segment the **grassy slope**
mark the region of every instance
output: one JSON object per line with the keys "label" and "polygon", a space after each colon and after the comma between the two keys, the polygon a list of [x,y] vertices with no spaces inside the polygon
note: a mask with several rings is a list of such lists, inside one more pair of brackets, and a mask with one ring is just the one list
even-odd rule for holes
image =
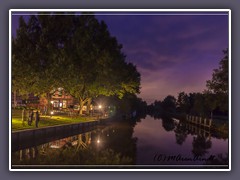
{"label": "grassy slope", "polygon": [[[86,122],[90,121],[97,120],[97,117],[75,117],[73,118],[66,115],[58,115],[50,117],[48,116],[41,116],[40,119],[38,126],[39,127],[44,127],[58,125],[68,124],[75,123]],[[36,128],[35,125],[35,121],[33,121],[31,126],[28,125],[27,121],[26,120],[23,124],[21,117],[21,111],[13,111],[12,114],[12,131],[27,129],[32,129]]]}

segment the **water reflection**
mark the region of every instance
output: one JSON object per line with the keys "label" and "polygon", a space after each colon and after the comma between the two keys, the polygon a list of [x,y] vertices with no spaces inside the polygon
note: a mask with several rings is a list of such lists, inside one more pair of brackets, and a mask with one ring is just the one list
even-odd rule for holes
{"label": "water reflection", "polygon": [[[76,135],[69,136],[42,144],[29,146],[18,151],[12,153],[12,165],[46,165],[67,165],[131,165],[182,165],[187,164],[220,165],[218,164],[228,165],[228,139],[219,136],[207,129],[180,121],[176,119],[165,117],[159,119],[148,116],[142,118],[139,116],[138,118],[125,120],[103,125]],[[208,159],[207,161],[202,159]]]}
{"label": "water reflection", "polygon": [[212,144],[211,140],[209,139],[211,138],[208,139],[202,136],[201,136],[197,135],[199,136],[193,138],[193,142],[192,143],[193,147],[192,152],[195,156],[202,156],[206,154],[207,153],[208,153],[207,149],[210,149]]}
{"label": "water reflection", "polygon": [[176,126],[176,128],[174,130],[176,139],[176,143],[180,145],[182,145],[185,141],[188,135],[188,130],[184,124],[180,123],[179,122]]}
{"label": "water reflection", "polygon": [[60,139],[37,146],[35,146],[17,151],[17,152],[12,153],[12,164],[15,165],[106,165],[118,165],[135,164],[136,138],[132,138],[133,128],[128,122],[122,122],[106,127],[99,127],[92,131],[87,132],[73,136],[68,137]]}
{"label": "water reflection", "polygon": [[[151,117],[149,116],[144,120],[140,123],[136,125],[135,130],[134,136],[138,137],[137,151],[138,149],[137,158],[137,164],[165,165],[197,165],[202,164],[215,165],[218,160],[220,164],[228,165],[228,161],[225,160],[228,159],[228,140],[225,136],[220,136],[208,128],[206,128],[191,124],[183,122],[173,118],[167,117],[160,117],[156,116]],[[218,158],[223,156],[225,158]]]}

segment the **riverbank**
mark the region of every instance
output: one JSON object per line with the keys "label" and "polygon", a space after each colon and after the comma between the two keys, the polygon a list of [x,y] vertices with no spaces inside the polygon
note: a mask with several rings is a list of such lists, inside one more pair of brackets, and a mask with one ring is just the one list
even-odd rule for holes
{"label": "riverbank", "polygon": [[114,121],[122,118],[123,116],[124,115],[120,114],[113,113],[104,117],[102,114],[98,113],[91,114],[90,116],[86,115],[78,115],[74,114],[70,115],[68,112],[62,111],[58,111],[54,113],[54,114],[50,116],[40,115],[40,119],[38,123],[38,127],[36,127],[35,117],[33,118],[33,122],[29,126],[27,119],[26,121],[22,121],[22,110],[20,109],[12,109],[11,127],[12,132],[18,131],[25,130],[35,129],[48,127],[62,125],[74,124],[90,122],[94,121],[103,120],[107,123],[108,122],[114,120]]}
{"label": "riverbank", "polygon": [[[227,118],[225,117],[218,116],[214,116],[212,120],[212,124],[210,128],[210,129],[215,135],[219,137],[228,138],[229,134],[229,123]],[[186,114],[173,114],[175,115],[171,115],[175,118],[176,118],[185,123],[187,122],[186,119]],[[200,125],[195,125],[198,126]]]}
{"label": "riverbank", "polygon": [[50,126],[32,129],[22,130],[15,131],[11,133],[11,137],[12,151],[15,151],[20,149],[24,149],[32,145],[39,145],[47,142],[51,140],[55,140],[67,137],[68,136],[72,136],[77,134],[86,132],[90,131],[94,129],[101,123],[99,119],[94,121],[81,123],[75,123],[60,125]]}
{"label": "riverbank", "polygon": [[[49,127],[58,125],[62,125],[79,123],[83,123],[88,122],[95,121],[99,119],[99,117],[95,116],[81,116],[71,117],[67,115],[55,115],[53,116],[41,116],[38,124],[38,128]],[[11,128],[13,132],[16,131],[20,130],[37,129],[37,128],[35,125],[35,121],[33,121],[31,125],[28,125],[28,122],[26,121],[23,122],[21,117],[12,116],[12,126]]]}

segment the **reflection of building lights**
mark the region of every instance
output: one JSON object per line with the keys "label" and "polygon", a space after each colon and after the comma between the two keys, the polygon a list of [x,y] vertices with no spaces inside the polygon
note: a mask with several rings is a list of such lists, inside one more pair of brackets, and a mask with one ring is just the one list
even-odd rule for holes
{"label": "reflection of building lights", "polygon": [[51,115],[55,114],[53,113],[55,112],[51,111]]}
{"label": "reflection of building lights", "polygon": [[102,107],[101,105],[98,106],[100,110]]}
{"label": "reflection of building lights", "polygon": [[98,145],[100,142],[99,138],[97,141]]}

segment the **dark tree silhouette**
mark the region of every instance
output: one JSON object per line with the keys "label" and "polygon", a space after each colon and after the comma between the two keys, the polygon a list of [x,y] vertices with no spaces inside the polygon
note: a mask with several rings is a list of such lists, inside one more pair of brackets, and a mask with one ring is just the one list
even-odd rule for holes
{"label": "dark tree silhouette", "polygon": [[197,135],[199,136],[195,137],[194,138],[192,144],[193,147],[192,152],[195,156],[201,156],[205,155],[208,151],[207,150],[211,148],[212,143],[210,139],[205,138],[205,137]]}
{"label": "dark tree silhouette", "polygon": [[207,81],[207,92],[210,94],[215,94],[217,95],[215,99],[216,105],[217,106],[223,111],[228,111],[228,104],[229,86],[229,73],[228,69],[229,65],[228,66],[229,61],[228,56],[228,49],[227,49],[223,51],[224,55],[223,59],[220,61],[218,69],[214,69],[212,76],[212,79]]}

